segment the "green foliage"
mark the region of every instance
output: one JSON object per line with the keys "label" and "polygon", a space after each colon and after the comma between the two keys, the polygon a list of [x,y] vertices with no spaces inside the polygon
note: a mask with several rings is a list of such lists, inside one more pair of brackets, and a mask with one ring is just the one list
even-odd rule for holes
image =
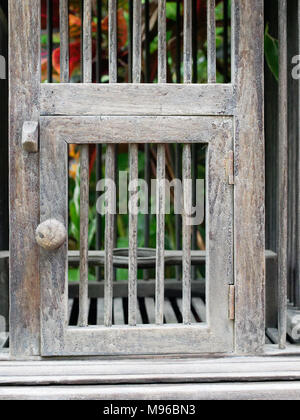
{"label": "green foliage", "polygon": [[269,30],[269,26],[267,25],[266,27],[264,39],[265,55],[266,61],[269,68],[277,81],[278,81],[279,73],[279,60],[278,53],[279,55],[278,48],[278,40],[277,40],[270,35]]}

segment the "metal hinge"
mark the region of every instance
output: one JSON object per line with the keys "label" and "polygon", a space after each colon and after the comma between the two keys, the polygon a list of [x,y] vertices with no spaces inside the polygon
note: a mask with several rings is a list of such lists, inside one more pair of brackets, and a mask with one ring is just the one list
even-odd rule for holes
{"label": "metal hinge", "polygon": [[235,287],[234,285],[230,285],[229,288],[229,319],[233,321],[235,320]]}
{"label": "metal hinge", "polygon": [[231,150],[228,154],[226,161],[226,166],[225,164],[226,170],[226,176],[228,177],[228,181],[229,185],[234,185],[234,152],[232,151]]}

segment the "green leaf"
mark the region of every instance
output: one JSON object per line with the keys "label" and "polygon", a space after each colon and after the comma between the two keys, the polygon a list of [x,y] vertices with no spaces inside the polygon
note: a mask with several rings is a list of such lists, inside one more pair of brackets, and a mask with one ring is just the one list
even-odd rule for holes
{"label": "green leaf", "polygon": [[269,30],[269,26],[267,25],[266,27],[264,40],[265,48],[265,56],[267,64],[272,73],[277,81],[278,81],[279,73],[279,62],[278,55],[279,57],[278,46],[278,40],[277,40],[270,35]]}

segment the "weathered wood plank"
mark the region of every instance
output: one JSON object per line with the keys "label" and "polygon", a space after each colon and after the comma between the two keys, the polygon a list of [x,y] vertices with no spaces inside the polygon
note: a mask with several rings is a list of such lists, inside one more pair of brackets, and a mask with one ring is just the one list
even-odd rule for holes
{"label": "weathered wood plank", "polygon": [[83,74],[83,83],[92,83],[92,0],[84,0],[83,5],[83,41],[82,45],[83,51],[82,50]]}
{"label": "weathered wood plank", "polygon": [[60,79],[61,83],[69,83],[69,0],[60,0],[60,59]]}
{"label": "weathered wood plank", "polygon": [[279,345],[280,349],[285,349],[286,342],[287,304],[287,266],[288,234],[287,230],[288,220],[288,121],[287,102],[288,98],[287,89],[287,69],[287,0],[279,0],[279,93],[279,108],[278,112],[279,118],[279,144],[278,157],[279,161],[278,166],[278,204],[280,207],[278,214],[278,236],[277,240],[278,248],[278,314]]}
{"label": "weathered wood plank", "polygon": [[192,301],[192,303],[201,321],[202,322],[206,322],[207,319],[206,306],[202,299],[200,298],[193,298]]}
{"label": "weathered wood plank", "polygon": [[164,308],[164,313],[166,324],[177,324],[178,322],[176,316],[176,315],[170,302],[167,298],[165,301]]}
{"label": "weathered wood plank", "polygon": [[149,297],[145,297],[145,305],[148,317],[149,323],[150,324],[155,324],[156,319],[155,316],[155,304],[154,299]]}
{"label": "weathered wood plank", "polygon": [[142,6],[141,1],[137,0],[133,0],[133,62],[132,67],[133,65],[133,71],[132,80],[135,85],[141,82],[141,76],[142,54]]}
{"label": "weathered wood plank", "polygon": [[157,152],[157,181],[156,192],[157,196],[156,201],[157,208],[156,223],[156,297],[155,301],[156,309],[156,323],[162,325],[164,321],[164,291],[165,269],[165,263],[164,259],[165,253],[165,209],[166,193],[165,182],[166,178],[165,159],[165,145],[158,145]]}
{"label": "weathered wood plank", "polygon": [[85,144],[94,143],[118,144],[119,143],[208,143],[215,142],[218,137],[224,136],[224,133],[232,129],[233,123],[231,117],[221,117],[217,118],[211,117],[146,117],[137,116],[129,117],[104,117],[41,117],[41,121],[47,121],[49,126],[62,140],[72,144],[81,144],[83,137]]}
{"label": "weathered wood plank", "polygon": [[128,315],[129,325],[133,326],[136,325],[137,319],[137,256],[138,234],[138,187],[137,183],[138,179],[138,144],[129,144],[129,175],[130,179],[129,202],[129,246],[128,285]]}
{"label": "weathered wood plank", "polygon": [[208,83],[216,83],[216,28],[215,5],[215,0],[207,0],[207,46],[208,78]]}
{"label": "weathered wood plank", "polygon": [[187,84],[192,83],[192,70],[193,66],[192,43],[192,0],[186,0],[184,3],[184,30],[183,28],[184,36],[184,83]]}
{"label": "weathered wood plank", "polygon": [[104,115],[233,115],[235,104],[232,84],[218,84],[214,85],[204,84],[191,85],[177,84],[116,84],[112,85],[106,84],[72,84],[41,84],[41,115],[77,115],[81,116]]}
{"label": "weathered wood plank", "polygon": [[264,33],[263,0],[254,0],[250,2],[243,2],[242,8],[239,1],[235,0],[232,3],[232,30],[234,34],[232,55],[233,61],[233,81],[236,91],[237,104],[235,126],[235,187],[234,202],[235,216],[234,236],[236,245],[235,250],[236,313],[235,328],[235,345],[237,353],[254,353],[262,351],[265,341],[265,267],[264,258],[265,236],[264,187],[265,189],[264,175],[265,171],[264,166],[263,100],[263,45]]}
{"label": "weathered wood plank", "polygon": [[40,354],[40,301],[39,262],[39,250],[35,240],[35,229],[39,222],[39,158],[37,154],[29,154],[22,150],[21,137],[23,121],[38,121],[39,115],[40,69],[40,0],[33,0],[29,2],[19,1],[9,2],[9,46],[11,53],[9,67],[10,93],[10,154],[10,238],[14,238],[10,243],[11,258],[10,263],[10,283],[11,289],[10,316],[10,350],[13,357],[22,357]]}
{"label": "weathered wood plank", "polygon": [[82,145],[80,148],[80,279],[79,302],[79,315],[78,326],[84,327],[88,325],[88,271],[89,267],[88,262],[88,252],[89,214],[89,145]]}
{"label": "weathered wood plank", "polygon": [[[97,298],[97,325],[104,325],[104,299],[102,298]],[[96,284],[99,285],[99,283]]]}
{"label": "weathered wood plank", "polygon": [[[104,322],[106,326],[112,326],[112,316],[113,290],[112,286],[114,279],[113,254],[114,240],[115,218],[113,212],[115,205],[116,198],[112,188],[108,190],[109,197],[108,198],[108,208],[105,217],[105,262],[104,269],[105,273],[104,276],[105,280],[104,307],[105,317]],[[105,159],[105,175],[107,180],[114,180],[115,174],[115,145],[107,145]]]}
{"label": "weathered wood plank", "polygon": [[[109,0],[109,38],[109,76],[110,84],[117,82],[117,47],[118,49],[117,42],[117,0]],[[110,89],[112,87],[109,87],[109,91]],[[82,107],[82,102],[81,105]]]}
{"label": "weathered wood plank", "polygon": [[190,181],[191,179],[191,145],[184,145],[182,160],[183,194],[183,203],[182,226],[182,241],[183,253],[182,272],[183,270],[182,279],[182,288],[183,306],[182,310],[183,322],[185,324],[191,324],[191,235],[192,233],[190,221],[192,202],[192,186]]}
{"label": "weathered wood plank", "polygon": [[114,317],[114,325],[124,325],[125,323],[123,307],[123,303],[121,298],[115,298],[113,303]]}
{"label": "weathered wood plank", "polygon": [[167,83],[167,52],[166,29],[166,0],[159,0],[158,3],[158,83]]}
{"label": "weathered wood plank", "polygon": [[256,383],[234,384],[230,383],[216,384],[195,384],[173,385],[137,385],[91,386],[92,385],[81,386],[75,389],[71,386],[37,387],[0,387],[0,399],[5,400],[108,400],[201,400],[268,400],[272,399],[285,400],[300,400],[300,382],[273,382],[271,383]]}

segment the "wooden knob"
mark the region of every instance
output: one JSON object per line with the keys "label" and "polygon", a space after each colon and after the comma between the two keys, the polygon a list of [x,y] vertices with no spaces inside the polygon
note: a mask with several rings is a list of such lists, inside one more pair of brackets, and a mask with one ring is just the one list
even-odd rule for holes
{"label": "wooden knob", "polygon": [[36,240],[39,245],[43,248],[47,250],[54,250],[60,248],[67,239],[67,234],[65,226],[60,222],[55,219],[49,219],[38,226],[36,230]]}

